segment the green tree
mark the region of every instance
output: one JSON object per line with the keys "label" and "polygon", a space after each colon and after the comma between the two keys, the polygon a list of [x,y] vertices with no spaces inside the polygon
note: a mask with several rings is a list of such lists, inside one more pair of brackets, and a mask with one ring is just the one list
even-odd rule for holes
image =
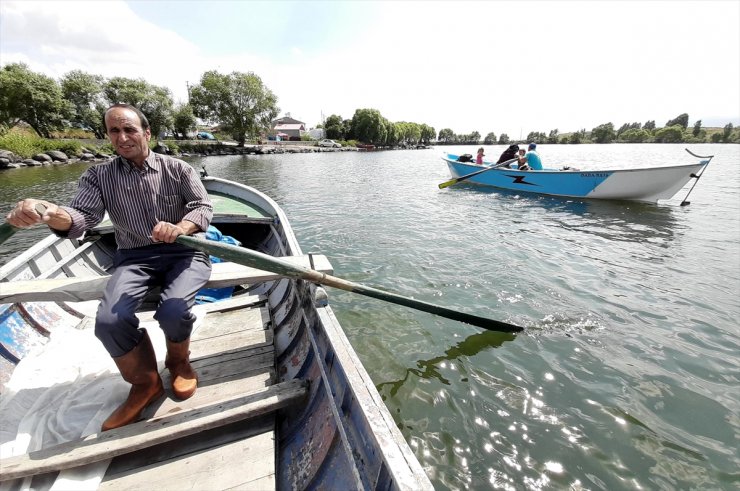
{"label": "green tree", "polygon": [[733,129],[733,125],[731,122],[726,125],[723,127],[722,141],[726,143],[730,141],[730,139]]}
{"label": "green tree", "polygon": [[496,143],[496,137],[495,133],[491,132],[489,133],[488,133],[484,139],[483,143],[487,145],[492,145]]}
{"label": "green tree", "polygon": [[648,141],[650,137],[650,133],[643,129],[630,128],[625,131],[619,136],[619,140],[630,143],[642,143]]}
{"label": "green tree", "polygon": [[701,133],[702,129],[702,120],[697,120],[694,125],[693,127],[692,134],[694,137],[699,137]]}
{"label": "green tree", "polygon": [[685,128],[678,124],[671,126],[662,128],[656,131],[654,137],[654,141],[657,143],[678,143],[683,141],[683,131]]}
{"label": "green tree", "polygon": [[434,128],[425,124],[421,124],[421,139],[425,144],[429,144],[435,137],[436,133]]}
{"label": "green tree", "polygon": [[656,127],[655,122],[654,120],[649,120],[643,125],[643,129],[648,130],[646,131],[651,131],[655,130]]}
{"label": "green tree", "polygon": [[109,104],[120,103],[130,104],[141,110],[146,116],[150,124],[152,134],[156,137],[168,129],[173,127],[173,101],[169,89],[149,84],[143,79],[131,79],[123,77],[115,77],[108,80],[103,87],[103,91]]}
{"label": "green tree", "polygon": [[387,125],[386,138],[385,143],[389,146],[394,146],[399,144],[402,139],[402,135],[404,131],[403,123],[391,123]]}
{"label": "green tree", "polygon": [[64,98],[71,103],[74,108],[74,115],[69,119],[82,127],[91,129],[97,138],[104,139],[106,133],[102,119],[104,112],[107,107],[103,92],[105,81],[104,77],[87,73],[79,70],[73,70],[64,75],[61,81],[61,87]]}
{"label": "green tree", "polygon": [[333,139],[344,140],[345,138],[343,125],[343,121],[341,116],[333,114],[325,120],[324,127],[326,138]]}
{"label": "green tree", "polygon": [[239,146],[243,146],[248,136],[256,136],[260,133],[269,129],[271,122],[276,118],[279,111],[277,104],[277,98],[270,89],[265,86],[257,75],[253,73],[233,72],[227,75],[221,74],[216,71],[208,71],[202,75],[200,83],[191,88],[191,102],[196,116],[209,120],[218,122],[237,142]]}
{"label": "green tree", "polygon": [[352,120],[350,119],[346,119],[342,121],[342,129],[345,141],[346,140],[351,140],[356,139],[355,135],[352,132]]}
{"label": "green tree", "polygon": [[499,137],[498,143],[501,144],[509,144],[510,140],[509,136],[505,133],[502,133]]}
{"label": "green tree", "polygon": [[438,141],[447,143],[451,143],[454,141],[454,137],[455,137],[454,133],[451,129],[447,128],[445,128],[440,130],[438,138],[437,137]]}
{"label": "green tree", "polygon": [[526,141],[528,142],[541,143],[547,141],[547,137],[544,132],[538,132],[534,131],[536,132],[530,132],[527,136]]}
{"label": "green tree", "polygon": [[583,129],[582,130],[575,132],[570,135],[569,142],[571,144],[582,144],[586,137],[586,131],[587,130]]}
{"label": "green tree", "polygon": [[71,104],[64,100],[60,85],[53,79],[40,73],[32,72],[27,65],[20,63],[12,63],[0,68],[0,123],[12,127],[23,121],[30,125],[41,137],[50,138],[53,130],[61,129],[64,125],[64,120],[72,114]]}
{"label": "green tree", "polygon": [[624,123],[616,132],[616,137],[619,138],[621,134],[630,129],[630,125],[628,123]]}
{"label": "green tree", "polygon": [[175,108],[173,118],[173,131],[178,138],[187,138],[188,133],[196,129],[196,118],[193,112],[192,106],[188,103],[179,105]]}
{"label": "green tree", "polygon": [[414,145],[418,144],[421,140],[421,127],[419,124],[410,122],[399,122],[394,124],[398,132],[399,140],[397,141]]}
{"label": "green tree", "polygon": [[377,109],[357,109],[352,119],[352,123],[353,133],[357,139],[365,143],[378,145],[382,145],[385,141],[387,136],[387,121]]}
{"label": "green tree", "polygon": [[480,142],[481,136],[479,132],[477,131],[473,131],[469,136],[468,140],[470,143],[477,144]]}
{"label": "green tree", "polygon": [[688,126],[689,115],[686,113],[684,113],[667,122],[665,126],[666,127],[677,126],[675,125],[681,126],[685,131]]}
{"label": "green tree", "polygon": [[559,139],[559,131],[558,129],[555,129],[551,130],[546,140],[548,144],[549,143],[554,144],[558,143]]}
{"label": "green tree", "polygon": [[600,125],[593,129],[592,128],[591,136],[594,143],[610,143],[614,140],[616,136],[613,125],[611,122],[604,124]]}

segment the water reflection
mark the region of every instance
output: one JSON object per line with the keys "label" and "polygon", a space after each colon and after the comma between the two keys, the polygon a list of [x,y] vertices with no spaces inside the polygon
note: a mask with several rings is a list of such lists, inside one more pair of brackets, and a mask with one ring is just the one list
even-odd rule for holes
{"label": "water reflection", "polygon": [[451,384],[439,371],[440,367],[447,361],[455,361],[464,356],[470,358],[487,349],[500,347],[504,342],[513,340],[516,335],[509,333],[502,333],[490,331],[484,331],[469,336],[459,343],[445,351],[445,355],[436,357],[426,360],[420,360],[416,362],[417,368],[407,368],[403,377],[399,380],[381,383],[375,386],[382,396],[383,391],[387,389],[390,396],[394,397],[407,381],[412,374],[423,379],[435,379],[446,385]]}
{"label": "water reflection", "polygon": [[500,206],[506,210],[523,209],[540,211],[539,218],[551,224],[567,230],[584,233],[602,239],[626,242],[637,242],[660,239],[672,240],[675,233],[682,228],[676,214],[677,205],[663,203],[659,204],[605,200],[582,200],[517,192],[509,190],[497,189],[470,184],[461,184],[449,189],[451,192],[466,193],[481,193],[501,202]]}

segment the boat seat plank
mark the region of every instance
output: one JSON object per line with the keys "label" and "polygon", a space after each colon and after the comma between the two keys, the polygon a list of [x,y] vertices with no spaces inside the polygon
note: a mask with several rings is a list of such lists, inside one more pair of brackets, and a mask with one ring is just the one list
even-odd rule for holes
{"label": "boat seat plank", "polygon": [[292,380],[267,387],[243,396],[207,406],[182,411],[162,417],[139,422],[126,426],[88,436],[84,439],[65,443],[19,456],[3,459],[0,463],[0,481],[19,478],[57,470],[62,470],[108,459],[165,442],[196,434],[209,429],[270,413],[303,399],[307,394],[307,381]]}
{"label": "boat seat plank", "polygon": [[[187,483],[187,489],[203,489],[222,490],[234,488],[260,490],[275,489],[275,466],[274,435],[270,430],[245,439],[237,440],[197,452],[131,470],[121,475],[107,477],[98,489],[133,490],[150,489],[179,491],[183,489],[183,483]],[[238,472],[224,472],[224,469],[238,469]]]}
{"label": "boat seat plank", "polygon": [[206,338],[194,338],[191,342],[190,346],[191,354],[191,360],[195,360],[212,356],[221,353],[230,353],[242,350],[246,348],[254,348],[272,345],[273,341],[273,332],[270,330],[243,330],[241,331],[236,331],[229,335],[217,336]]}
{"label": "boat seat plank", "polygon": [[[245,309],[251,307],[263,306],[267,301],[265,297],[251,294],[244,294],[215,302],[199,304],[195,308],[194,312],[196,315],[204,313],[212,316],[218,313],[241,309]],[[141,323],[150,322],[154,321],[155,310],[150,308],[137,311],[136,315]],[[90,301],[94,303],[94,308],[91,313],[90,317],[94,317],[98,303],[94,301]]]}
{"label": "boat seat plank", "polygon": [[230,335],[236,332],[244,330],[253,331],[262,331],[270,327],[270,321],[269,310],[264,305],[246,310],[237,310],[213,313],[208,313],[202,326],[195,330],[192,336],[193,341],[224,335]]}
{"label": "boat seat plank", "polygon": [[[98,490],[131,488],[132,474],[145,467],[159,465],[176,467],[178,461],[182,462],[182,457],[201,458],[195,453],[238,440],[248,439],[269,432],[274,434],[275,422],[275,416],[271,414],[250,420],[239,422],[205,431],[201,433],[117,457],[109,465],[105,476]],[[267,476],[273,474],[271,470],[276,468],[274,461],[274,450],[270,448],[260,452],[266,459],[255,465],[261,467],[259,474]],[[182,481],[173,477],[173,482],[179,482],[179,489],[183,489]],[[149,485],[140,485],[135,489],[150,489]],[[273,489],[270,485],[255,489]],[[213,489],[207,485],[196,489]],[[240,465],[231,468],[239,468],[243,472]],[[253,447],[249,452],[256,452]],[[252,471],[251,467],[245,471]]]}
{"label": "boat seat plank", "polygon": [[[81,302],[100,298],[110,277],[105,275],[98,277],[85,277],[42,279],[7,282],[0,282],[0,303],[56,301]],[[279,279],[284,276],[266,271],[229,262],[213,263],[210,281],[205,286],[209,288],[217,288],[257,283]],[[315,270],[325,273],[332,274],[333,270],[327,258],[322,255],[288,256],[281,258],[294,264],[309,268],[312,259]]]}

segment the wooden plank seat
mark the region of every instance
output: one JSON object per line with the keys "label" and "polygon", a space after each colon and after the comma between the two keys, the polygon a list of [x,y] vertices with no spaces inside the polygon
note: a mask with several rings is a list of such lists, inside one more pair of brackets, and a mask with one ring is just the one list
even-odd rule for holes
{"label": "wooden plank seat", "polygon": [[[0,303],[59,301],[81,302],[100,298],[110,277],[106,276],[94,277],[62,278],[29,280],[0,283]],[[212,288],[250,284],[279,279],[281,275],[231,262],[213,263],[211,278],[205,287]],[[281,258],[292,263],[308,268],[313,264],[313,269],[328,274],[333,273],[333,269],[325,255],[304,255],[302,256],[289,256]]]}

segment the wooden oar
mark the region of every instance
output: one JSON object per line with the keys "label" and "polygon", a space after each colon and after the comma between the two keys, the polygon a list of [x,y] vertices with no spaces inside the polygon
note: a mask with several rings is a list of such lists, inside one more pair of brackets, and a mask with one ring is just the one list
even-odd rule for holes
{"label": "wooden oar", "polygon": [[252,250],[227,244],[182,235],[177,238],[177,242],[220,258],[226,260],[293,278],[302,279],[321,285],[325,285],[423,311],[490,330],[502,332],[516,332],[523,331],[522,327],[511,324],[466,313],[359,284],[287,262],[281,259]]}
{"label": "wooden oar", "polygon": [[439,184],[439,188],[442,189],[453,185],[457,183],[468,179],[484,172],[501,167],[503,167],[513,162],[518,160],[518,158],[516,158],[497,164],[493,165],[466,175],[449,180]]}
{"label": "wooden oar", "polygon": [[[0,225],[0,245],[1,245],[12,236],[19,230],[21,230],[21,228],[16,227],[6,222]],[[45,212],[46,208],[42,203],[38,203],[35,207],[37,213],[41,216]]]}

